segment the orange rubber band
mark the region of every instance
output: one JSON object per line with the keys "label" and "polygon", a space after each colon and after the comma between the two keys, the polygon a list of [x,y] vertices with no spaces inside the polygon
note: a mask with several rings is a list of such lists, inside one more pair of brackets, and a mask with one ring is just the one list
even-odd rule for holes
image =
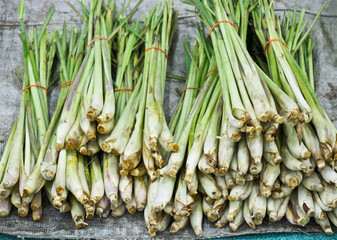
{"label": "orange rubber band", "polygon": [[206,79],[208,75],[208,74],[214,71],[218,71],[217,67],[216,69],[213,69],[207,72],[206,75]]}
{"label": "orange rubber band", "polygon": [[277,41],[281,43],[286,47],[289,48],[284,42],[278,39],[272,39],[268,41],[267,41],[264,48],[264,52],[266,55],[266,49],[269,43],[274,42],[272,41]]}
{"label": "orange rubber band", "polygon": [[191,89],[200,91],[200,88],[192,87],[188,87],[183,90],[183,92],[184,92],[189,89]]}
{"label": "orange rubber band", "polygon": [[40,85],[30,85],[26,87],[21,91],[21,94],[26,90],[32,87],[39,87],[46,91],[47,94],[48,90],[44,87]]}
{"label": "orange rubber band", "polygon": [[229,21],[223,20],[221,21],[220,21],[214,25],[211,29],[209,33],[211,36],[211,34],[215,27],[219,25],[221,23],[228,23],[233,26],[236,30],[237,32],[237,27],[234,25],[235,24]]}
{"label": "orange rubber band", "polygon": [[129,92],[133,92],[133,89],[117,89],[113,91],[116,92],[124,92],[122,91]]}
{"label": "orange rubber band", "polygon": [[107,38],[105,37],[99,36],[95,36],[97,37],[94,37],[92,41],[88,44],[86,48],[87,48],[91,47],[89,46],[93,44],[95,40],[99,39],[108,41],[111,47],[112,47],[111,41]]}
{"label": "orange rubber band", "polygon": [[66,82],[62,84],[61,83],[61,88],[60,89],[64,88],[64,87],[72,85],[73,82],[72,81],[68,81]]}
{"label": "orange rubber band", "polygon": [[150,50],[153,49],[158,50],[165,54],[167,60],[168,58],[168,56],[165,51],[160,48],[155,47],[151,47],[147,49],[146,49],[144,53],[145,53]]}

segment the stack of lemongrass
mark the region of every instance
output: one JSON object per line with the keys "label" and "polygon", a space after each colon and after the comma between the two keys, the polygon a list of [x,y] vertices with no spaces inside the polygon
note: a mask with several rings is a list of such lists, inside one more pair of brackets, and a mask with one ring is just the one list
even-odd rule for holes
{"label": "stack of lemongrass", "polygon": [[12,129],[1,159],[0,176],[1,176],[0,191],[1,207],[0,211],[2,216],[7,216],[13,204],[18,210],[18,215],[22,217],[27,216],[30,208],[34,211],[32,215],[34,221],[39,221],[42,216],[42,195],[40,190],[30,195],[24,195],[24,187],[32,173],[35,166],[40,151],[43,147],[49,122],[47,96],[47,92],[52,83],[50,79],[54,74],[53,68],[56,49],[56,31],[49,36],[46,29],[55,9],[51,9],[40,31],[35,28],[30,32],[30,38],[26,32],[26,28],[24,22],[24,1],[18,7],[20,21],[21,39],[23,47],[24,65],[24,70],[23,75],[20,70],[16,71],[23,82],[23,89],[21,93],[21,99],[19,115],[17,120]]}
{"label": "stack of lemongrass", "polygon": [[[179,151],[182,155],[178,162],[170,158],[166,167],[157,172],[162,175],[174,177],[180,169],[176,192],[171,191],[167,199],[172,197],[172,201],[161,207],[170,208],[173,217],[181,215],[181,195],[183,187],[187,203],[193,202],[189,197],[194,196],[194,204],[186,205],[187,213],[170,228],[175,232],[187,224],[189,215],[191,223],[197,235],[201,234],[202,211],[211,222],[217,221],[215,226],[221,228],[228,223],[230,230],[234,231],[245,222],[252,228],[261,224],[267,213],[271,221],[277,221],[285,216],[293,224],[305,226],[313,216],[327,234],[333,233],[328,218],[336,224],[337,193],[333,153],[335,129],[319,104],[313,90],[312,48],[311,41],[307,39],[309,33],[303,34],[303,13],[297,24],[296,14],[291,26],[289,17],[279,26],[272,9],[272,5],[266,2],[249,5],[249,1],[225,2],[215,0],[206,2],[196,1],[187,1],[194,6],[201,19],[211,31],[212,46],[204,49],[213,48],[219,75],[224,105],[223,117],[217,110],[221,105],[219,100],[215,106],[219,87],[215,88],[209,102],[205,101],[205,112],[200,111],[195,119],[196,126],[188,129],[188,120],[184,126],[190,138],[187,145],[180,144],[181,149],[188,145],[187,152]],[[267,53],[267,64],[261,57],[257,58],[261,68],[255,64],[249,54],[245,43],[248,19],[247,14],[253,11],[256,30],[263,45],[270,39],[283,39],[282,32],[287,38],[298,41],[299,46],[293,48],[292,54],[282,52],[290,66],[286,76],[281,64],[284,58]],[[326,141],[320,140],[319,130],[313,119],[313,124],[309,123],[314,114],[305,107],[310,98],[318,102],[310,107],[320,112],[317,118],[321,119],[326,129],[331,129],[332,134],[325,137]],[[234,106],[241,98],[248,114],[246,120]],[[264,94],[267,100],[264,106],[269,106],[268,110],[260,111],[259,105],[255,101],[259,98],[263,104]],[[264,36],[268,36],[270,29],[277,29],[279,34],[264,41]],[[264,33],[262,28],[257,27],[268,23],[268,33]],[[296,76],[292,78],[295,87],[290,87],[290,81],[285,77]],[[236,126],[238,135],[235,139],[231,129]],[[278,76],[280,84],[273,78],[272,71]],[[240,25],[238,34],[232,24]],[[253,86],[255,90],[255,97],[249,92]],[[288,51],[284,46],[275,41],[284,51]],[[209,112],[208,119],[203,122],[203,117]],[[221,69],[226,69],[226,75],[221,75]],[[194,117],[193,107],[188,116]],[[222,120],[221,127],[214,123]],[[256,81],[252,86],[250,82],[254,80],[255,75]],[[183,108],[181,101],[177,109]],[[263,89],[259,93],[259,83]],[[267,14],[260,10],[271,11]],[[268,51],[275,49],[269,46]],[[242,125],[234,125],[241,121]],[[220,140],[215,139],[220,134]],[[261,123],[261,128],[256,127]]]}
{"label": "stack of lemongrass", "polygon": [[[119,217],[128,212],[144,211],[145,223],[152,237],[166,229],[172,221],[171,232],[178,232],[190,222],[196,235],[201,236],[203,215],[219,229],[228,223],[232,232],[245,222],[254,229],[268,215],[270,222],[278,221],[285,216],[291,224],[305,226],[312,216],[327,234],[332,234],[330,221],[337,226],[337,188],[335,128],[321,106],[314,92],[313,61],[313,43],[308,34],[319,16],[304,34],[304,10],[298,20],[296,14],[284,16],[282,22],[275,15],[271,2],[267,0],[253,1],[188,0],[187,3],[196,7],[196,12],[209,31],[209,37],[205,37],[202,28],[198,27],[199,34],[190,53],[190,44],[185,43],[187,76],[184,91],[169,124],[165,120],[163,102],[168,54],[177,21],[177,13],[172,9],[173,3],[165,0],[162,9],[157,5],[144,19],[144,26],[139,22],[127,23],[142,1],[125,17],[126,6],[116,13],[115,1],[91,0],[88,11],[84,3],[78,2],[82,10],[83,27],[81,31],[71,27],[68,42],[66,22],[61,33],[57,30],[48,37],[46,27],[52,15],[52,9],[39,33],[34,29],[29,40],[23,23],[24,1],[19,6],[24,57],[24,74],[19,73],[24,83],[19,117],[12,130],[0,163],[0,216],[7,216],[13,203],[20,216],[27,216],[30,207],[33,211],[33,219],[37,221],[42,217],[42,188],[53,206],[61,212],[70,212],[78,229],[86,226],[85,219],[95,215]],[[59,60],[61,90],[54,115],[49,124],[46,89],[54,82],[49,81],[54,74],[53,64],[55,54]],[[246,41],[250,18],[254,26],[254,40],[247,45]]]}

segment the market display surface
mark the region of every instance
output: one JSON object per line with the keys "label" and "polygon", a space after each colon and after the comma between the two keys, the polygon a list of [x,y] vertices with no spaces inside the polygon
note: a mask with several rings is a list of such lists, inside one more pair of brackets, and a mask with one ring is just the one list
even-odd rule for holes
{"label": "market display surface", "polygon": [[[256,1],[189,1],[174,3],[166,0],[154,7],[146,1],[132,2],[131,6],[113,1],[94,0],[89,2],[55,3],[57,8],[45,8],[46,14],[37,18],[43,22],[32,28],[26,18],[30,11],[29,4],[21,2],[17,7],[9,3],[10,9],[18,11],[19,22],[12,17],[21,42],[9,38],[1,44],[15,46],[16,59],[20,51],[24,62],[8,64],[5,73],[12,74],[4,84],[9,84],[3,95],[4,102],[15,101],[16,109],[2,109],[5,125],[1,126],[3,148],[0,164],[0,214],[5,224],[1,226],[1,232],[33,237],[85,237],[104,238],[114,233],[114,237],[151,236],[183,238],[194,236],[217,237],[235,234],[300,231],[322,231],[331,235],[337,222],[337,177],[335,162],[337,158],[336,129],[333,124],[335,99],[334,76],[335,72],[333,34],[337,32],[330,28],[322,38],[322,17],[333,23],[334,17],[330,14],[335,2],[321,2],[297,13],[293,6],[281,13],[273,3],[266,0]],[[65,18],[70,17],[74,24],[53,22],[62,3]],[[5,99],[7,95],[16,92],[21,84],[21,95]],[[26,222],[21,229],[11,227],[11,223]],[[5,15],[3,32],[12,25]],[[314,24],[321,24],[321,33],[316,29]],[[30,232],[37,227],[41,231]],[[11,49],[6,54],[14,54]]]}

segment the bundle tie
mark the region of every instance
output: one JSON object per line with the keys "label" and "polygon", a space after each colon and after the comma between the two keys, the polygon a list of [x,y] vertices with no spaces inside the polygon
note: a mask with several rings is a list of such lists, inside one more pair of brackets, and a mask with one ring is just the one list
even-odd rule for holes
{"label": "bundle tie", "polygon": [[184,89],[183,92],[183,94],[186,90],[191,89],[200,91],[200,88],[194,87],[188,87]]}
{"label": "bundle tie", "polygon": [[68,81],[66,82],[62,84],[61,83],[61,88],[60,89],[64,88],[64,87],[72,85],[73,81]]}
{"label": "bundle tie", "polygon": [[153,49],[158,50],[165,54],[166,59],[168,59],[168,56],[165,51],[160,48],[155,47],[151,47],[147,49],[146,49],[144,53],[145,53],[150,50]]}
{"label": "bundle tie", "polygon": [[215,27],[219,25],[221,23],[228,23],[233,26],[236,30],[237,32],[237,27],[234,25],[235,24],[229,21],[223,20],[221,21],[220,21],[214,25],[211,29],[209,33],[211,36],[211,34]]}
{"label": "bundle tie", "polygon": [[26,90],[32,87],[39,87],[46,91],[47,94],[48,90],[44,87],[40,85],[30,85],[26,87],[21,91],[21,94]]}
{"label": "bundle tie", "polygon": [[122,91],[127,92],[133,92],[133,89],[117,89],[113,91],[116,92],[124,92]]}
{"label": "bundle tie", "polygon": [[284,42],[279,39],[271,39],[267,41],[264,48],[264,52],[266,55],[266,49],[268,45],[269,44],[274,41],[277,41],[281,43],[286,47],[289,49],[289,48]]}
{"label": "bundle tie", "polygon": [[206,79],[208,75],[208,74],[214,71],[218,71],[218,69],[216,68],[214,69],[213,69],[207,72],[206,75]]}
{"label": "bundle tie", "polygon": [[105,37],[100,36],[96,36],[96,38],[95,36],[89,44],[88,44],[86,48],[88,48],[93,44],[95,40],[99,39],[108,41],[111,47],[112,47],[111,41],[107,38]]}

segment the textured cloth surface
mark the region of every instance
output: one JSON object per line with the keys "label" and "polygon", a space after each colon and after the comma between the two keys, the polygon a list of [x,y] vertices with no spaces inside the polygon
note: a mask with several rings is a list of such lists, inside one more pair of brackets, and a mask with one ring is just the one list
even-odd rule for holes
{"label": "textured cloth surface", "polygon": [[[23,219],[18,217],[16,211],[13,207],[10,217],[0,220],[0,233],[22,237],[47,238],[94,238],[98,239],[115,238],[149,238],[142,213],[138,213],[134,215],[126,215],[118,219],[110,217],[106,219],[95,218],[87,221],[89,225],[83,230],[76,230],[69,213],[61,214],[54,209],[48,202],[44,202],[43,218],[40,223],[34,223],[30,215]],[[18,67],[22,69],[23,61],[21,43],[19,37],[19,25],[16,5],[19,1],[0,0],[0,100],[1,104],[0,111],[0,153],[2,153],[11,128],[18,115],[22,82],[13,70]],[[313,29],[312,36],[317,40],[314,52],[315,87],[319,99],[336,126],[337,120],[337,115],[335,111],[337,106],[337,84],[335,80],[337,75],[337,15],[337,0],[328,0],[325,10]],[[270,238],[277,239],[332,239],[337,236],[330,237],[323,235],[315,235],[311,237],[304,234],[269,234],[273,232],[322,232],[319,226],[313,221],[304,228],[289,224],[285,219],[277,223],[271,223],[267,221],[253,231],[245,224],[239,228],[236,233],[231,233],[227,227],[221,230],[217,229],[209,221],[204,221],[204,238],[218,238],[243,234],[257,234],[266,233],[262,235],[249,235],[241,236],[240,239]],[[68,5],[65,0],[54,1],[50,0],[26,0],[26,22],[29,28],[41,26],[50,8],[55,5],[55,12],[48,29],[61,28],[64,20],[68,22],[69,30],[71,25],[79,26],[81,20]],[[196,33],[195,26],[197,20],[190,12],[186,11],[187,6],[183,4],[181,0],[175,0],[175,7],[179,12],[178,27],[169,56],[168,73],[185,76],[183,48],[183,40],[194,42]],[[324,1],[320,0],[275,0],[275,8],[278,14],[282,13],[284,9],[306,8],[308,12],[305,17],[311,23]],[[165,108],[166,118],[170,117],[180,96],[176,92],[176,88],[183,90],[183,83],[176,80],[168,79],[166,84],[165,99]],[[192,228],[188,226],[177,234],[170,234],[168,230],[158,234],[158,238],[195,238]],[[155,0],[145,0],[135,17],[138,17],[153,7]],[[50,110],[51,115],[56,104],[58,93],[57,89],[49,94]],[[75,0],[69,1],[78,8]],[[130,6],[135,5],[137,1],[133,0]],[[123,0],[115,0],[119,5]],[[3,239],[12,239],[7,236]]]}

